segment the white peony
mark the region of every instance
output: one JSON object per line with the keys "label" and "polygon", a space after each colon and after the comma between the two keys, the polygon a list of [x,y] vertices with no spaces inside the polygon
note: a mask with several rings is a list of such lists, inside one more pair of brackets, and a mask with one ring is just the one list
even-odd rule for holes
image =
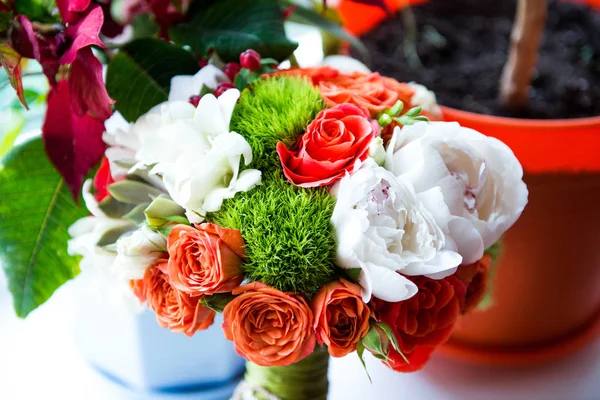
{"label": "white peony", "polygon": [[114,269],[122,276],[126,279],[142,279],[147,268],[154,264],[166,250],[167,243],[163,236],[155,232],[145,224],[132,233],[128,235],[121,236],[117,241],[117,256],[114,263]]}
{"label": "white peony", "polygon": [[200,95],[203,85],[214,91],[220,83],[231,81],[229,79],[222,70],[211,64],[209,64],[198,71],[195,75],[182,75],[176,76],[171,79],[170,91],[169,94],[168,101],[188,101],[191,96]]}
{"label": "white peony", "polygon": [[497,139],[486,136],[474,130],[462,127],[458,123],[434,122],[432,123],[421,123],[396,129],[388,147],[388,152],[385,167],[395,175],[411,181],[418,193],[436,187],[441,187],[443,196],[452,216],[448,224],[449,232],[465,262],[472,263],[482,257],[484,250],[494,244],[506,230],[510,228],[520,215],[526,205],[528,193],[526,185],[522,180],[523,170],[510,148]]}
{"label": "white peony", "polygon": [[332,190],[337,200],[332,219],[338,245],[337,252],[337,261],[340,267],[347,269],[360,268],[359,282],[362,288],[363,301],[369,301],[372,295],[383,300],[393,302],[408,299],[418,291],[416,285],[397,272],[407,275],[425,275],[437,279],[454,273],[462,258],[452,250],[452,242],[447,243],[444,231],[450,215],[444,203],[440,189],[436,188],[417,194],[408,180],[396,177],[384,168],[377,166],[373,160],[368,160],[358,171],[343,178]]}

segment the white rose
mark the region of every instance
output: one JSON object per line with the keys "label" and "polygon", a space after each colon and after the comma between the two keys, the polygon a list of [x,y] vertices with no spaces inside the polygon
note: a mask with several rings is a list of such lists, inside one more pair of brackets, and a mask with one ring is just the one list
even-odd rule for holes
{"label": "white rose", "polygon": [[171,81],[170,90],[168,99],[170,102],[175,101],[188,101],[191,96],[199,95],[203,86],[205,86],[212,90],[216,89],[219,83],[231,81],[229,79],[222,70],[211,64],[209,64],[198,71],[195,75],[179,75],[172,78]]}
{"label": "white rose", "polygon": [[167,102],[162,105],[159,110],[150,112],[138,120],[131,128],[132,133],[138,138],[140,145],[135,157],[143,165],[152,167],[151,173],[161,176],[164,186],[174,201],[191,213],[197,213],[199,221],[208,212],[218,211],[224,199],[233,197],[237,192],[249,190],[260,182],[261,172],[252,168],[239,172],[240,163],[242,156],[246,165],[252,161],[252,151],[246,140],[240,135],[229,130],[230,119],[235,105],[240,95],[238,90],[232,89],[227,91],[218,98],[210,94],[204,95],[197,108],[184,101]]}
{"label": "white rose", "polygon": [[155,232],[145,225],[144,225],[129,235],[124,235],[117,240],[117,256],[114,265],[115,271],[126,279],[142,279],[147,268],[156,262],[156,261],[166,249],[167,244],[165,239],[159,234]]}
{"label": "white rose", "polygon": [[337,262],[344,269],[361,268],[359,282],[362,288],[363,301],[369,301],[371,294],[380,299],[393,302],[408,299],[418,291],[416,285],[397,272],[407,275],[426,275],[436,279],[452,274],[461,262],[461,257],[447,246],[444,230],[450,216],[438,187],[416,195],[412,185],[405,179],[398,178],[369,159],[358,171],[343,178],[332,190],[337,200],[332,219],[337,241]]}
{"label": "white rose", "polygon": [[488,137],[474,130],[462,127],[458,123],[434,122],[432,123],[421,123],[396,129],[388,147],[388,152],[385,167],[395,175],[410,180],[418,193],[433,187],[440,187],[445,201],[452,215],[448,225],[449,231],[465,263],[472,263],[482,257],[484,250],[494,244],[506,230],[510,228],[520,215],[526,205],[528,193],[526,185],[522,180],[523,170],[513,153],[505,144],[494,138]]}

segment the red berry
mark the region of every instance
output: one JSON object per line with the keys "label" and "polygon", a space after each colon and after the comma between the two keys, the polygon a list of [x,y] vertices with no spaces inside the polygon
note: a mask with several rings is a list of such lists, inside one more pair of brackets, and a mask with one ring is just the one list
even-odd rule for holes
{"label": "red berry", "polygon": [[194,96],[190,96],[189,100],[188,100],[190,104],[191,104],[195,107],[197,107],[201,99],[201,96],[197,95],[192,95]]}
{"label": "red berry", "polygon": [[225,91],[235,88],[235,86],[233,83],[227,82],[222,82],[224,83],[220,83],[215,90],[214,93],[216,97],[220,97]]}
{"label": "red berry", "polygon": [[261,62],[261,56],[254,50],[250,49],[243,52],[240,56],[240,63],[242,67],[252,71],[256,70],[260,68]]}
{"label": "red berry", "polygon": [[240,64],[233,62],[231,62],[226,64],[223,70],[230,80],[234,80],[236,75],[240,72],[241,68]]}

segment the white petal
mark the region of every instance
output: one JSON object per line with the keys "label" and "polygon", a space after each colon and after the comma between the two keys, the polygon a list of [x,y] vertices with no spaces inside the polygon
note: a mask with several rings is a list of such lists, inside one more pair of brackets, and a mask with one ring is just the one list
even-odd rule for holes
{"label": "white petal", "polygon": [[211,94],[206,94],[201,99],[194,115],[194,123],[197,129],[206,135],[215,136],[229,131],[229,124],[224,121],[221,115],[217,98]]}
{"label": "white petal", "polygon": [[373,296],[385,301],[394,302],[405,300],[410,298],[416,294],[418,290],[416,285],[405,277],[397,273],[386,268],[369,263],[369,268],[371,276],[372,288]]}
{"label": "white petal", "polygon": [[442,276],[448,276],[455,272],[457,267],[462,263],[462,257],[457,253],[450,250],[441,250],[436,252],[436,256],[427,262],[415,263],[410,264],[401,270],[402,273],[410,276],[423,275],[429,276],[435,274],[442,274]]}
{"label": "white petal", "polygon": [[462,255],[464,264],[471,264],[479,260],[483,256],[484,250],[484,244],[481,236],[477,229],[473,225],[473,223],[465,218],[459,217],[453,217],[448,224],[449,235],[453,240],[457,247],[457,251]]}
{"label": "white petal", "polygon": [[261,184],[261,171],[254,169],[248,169],[241,172],[238,177],[235,183],[235,191],[241,192],[245,192],[250,190],[255,186]]}
{"label": "white petal", "polygon": [[231,117],[235,106],[240,96],[240,93],[238,89],[229,89],[219,96],[218,100],[221,116],[227,128],[229,128]]}
{"label": "white petal", "polygon": [[169,101],[187,101],[191,96],[195,94],[199,94],[199,90],[197,93],[195,92],[194,77],[190,75],[180,75],[172,78],[171,81],[170,90],[168,98]]}

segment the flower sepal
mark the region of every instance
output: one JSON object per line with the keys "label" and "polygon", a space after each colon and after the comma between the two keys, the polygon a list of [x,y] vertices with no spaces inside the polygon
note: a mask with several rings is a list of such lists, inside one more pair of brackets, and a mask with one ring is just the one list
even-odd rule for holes
{"label": "flower sepal", "polygon": [[199,300],[201,305],[221,314],[225,308],[236,296],[229,293],[216,293],[210,296],[204,296]]}
{"label": "flower sepal", "polygon": [[381,360],[389,366],[390,362],[389,356],[391,347],[392,348],[397,351],[404,359],[408,363],[409,363],[408,359],[403,355],[396,337],[389,325],[382,322],[372,322],[370,330],[367,334],[361,341],[361,345],[366,349],[373,354],[374,357]]}

